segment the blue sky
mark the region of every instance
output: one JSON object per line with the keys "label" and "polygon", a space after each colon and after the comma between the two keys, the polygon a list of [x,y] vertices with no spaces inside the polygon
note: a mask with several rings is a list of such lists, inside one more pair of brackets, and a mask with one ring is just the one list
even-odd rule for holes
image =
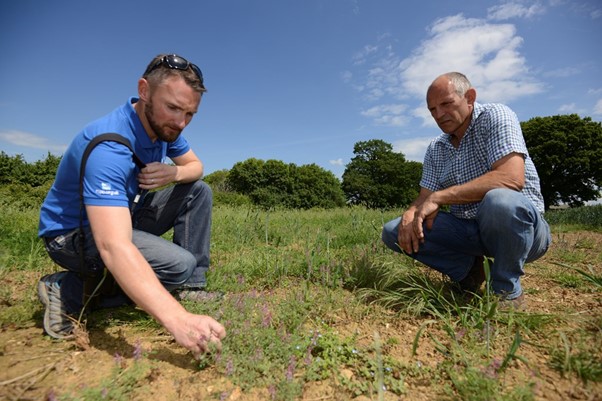
{"label": "blue sky", "polygon": [[210,172],[230,167],[249,158],[274,159],[299,165],[314,163],[340,176],[352,156],[355,142],[382,138],[411,160],[421,161],[428,141],[440,133],[428,114],[424,101],[426,88],[438,74],[455,70],[465,72],[476,88],[479,102],[506,102],[524,122],[533,117],[572,113],[602,121],[602,4],[597,0],[523,0],[506,1],[466,0],[453,2],[446,0],[232,0],[164,2],[155,0],[51,1],[18,0],[0,3],[0,52],[4,55],[0,68],[0,149],[10,155],[21,154],[30,162],[44,158],[49,151],[60,156],[74,135],[87,123],[115,109],[136,93],[137,81],[150,59],[158,53],[175,52],[198,64],[203,71],[209,91],[204,97],[199,112],[183,133]]}

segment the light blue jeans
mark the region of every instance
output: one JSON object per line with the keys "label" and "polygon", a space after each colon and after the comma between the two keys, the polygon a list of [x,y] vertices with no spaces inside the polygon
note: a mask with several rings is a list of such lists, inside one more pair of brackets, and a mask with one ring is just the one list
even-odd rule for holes
{"label": "light blue jeans", "polygon": [[[483,256],[491,257],[495,260],[491,266],[491,287],[494,292],[508,299],[514,299],[522,294],[520,278],[524,273],[524,265],[543,256],[551,243],[551,235],[549,227],[541,214],[527,198],[519,192],[502,188],[489,191],[482,200],[475,219],[462,219],[440,210],[430,231],[424,227],[425,241],[420,246],[418,252],[408,255],[420,262],[449,276],[451,280],[458,282],[465,278],[471,269],[476,257]],[[398,244],[398,231],[401,218],[397,218],[385,224],[382,234],[382,241],[392,250],[404,253]]]}
{"label": "light blue jeans", "polygon": [[[159,191],[148,193],[143,202],[133,213],[133,242],[151,266],[159,279],[166,289],[171,290],[182,288],[202,288],[206,286],[205,274],[209,267],[210,259],[210,240],[212,216],[212,190],[204,181],[196,181],[192,183],[175,185]],[[67,274],[61,284],[61,297],[69,313],[77,313],[82,308],[83,290],[83,280],[80,274],[80,261],[79,228],[64,235],[44,239],[49,256],[59,265],[68,270]],[[97,249],[90,228],[85,226],[85,258],[88,272],[93,275],[102,275],[104,264]],[[104,296],[99,300],[98,307],[114,307],[131,302],[121,290],[109,296]],[[161,236],[173,227],[173,242],[165,240]]]}

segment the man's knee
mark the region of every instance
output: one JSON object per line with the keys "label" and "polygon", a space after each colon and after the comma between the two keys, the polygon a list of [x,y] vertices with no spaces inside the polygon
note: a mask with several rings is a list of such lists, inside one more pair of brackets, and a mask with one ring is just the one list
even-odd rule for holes
{"label": "man's knee", "polygon": [[398,244],[398,234],[399,226],[401,219],[397,218],[386,223],[383,227],[381,237],[384,244],[389,248],[395,251],[400,252],[401,250]]}
{"label": "man's knee", "polygon": [[522,210],[527,210],[525,203],[526,199],[522,193],[512,190],[504,188],[497,188],[487,192],[480,204],[477,219],[495,219],[498,223],[502,223],[501,219],[511,218]]}
{"label": "man's knee", "polygon": [[202,195],[210,199],[212,199],[213,195],[211,187],[205,182],[201,180],[198,180],[192,183],[194,192]]}
{"label": "man's knee", "polygon": [[173,263],[170,268],[157,273],[158,278],[166,288],[171,289],[177,288],[186,282],[192,275],[197,265],[196,257],[189,252],[183,249],[174,256]]}

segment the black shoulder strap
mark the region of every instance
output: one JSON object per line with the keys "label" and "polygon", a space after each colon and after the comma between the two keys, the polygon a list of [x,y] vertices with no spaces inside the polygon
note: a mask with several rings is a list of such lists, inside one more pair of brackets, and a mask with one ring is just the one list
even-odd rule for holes
{"label": "black shoulder strap", "polygon": [[111,141],[119,143],[127,147],[132,153],[132,157],[137,166],[142,169],[146,166],[135,153],[129,141],[124,137],[115,133],[106,133],[94,137],[88,144],[83,153],[80,166],[79,183],[80,211],[79,225],[80,231],[79,235],[80,249],[80,264],[81,272],[84,278],[87,276],[87,268],[85,262],[84,252],[85,244],[85,233],[83,229],[83,217],[85,208],[84,203],[84,183],[85,167],[89,156],[92,151],[100,142]]}
{"label": "black shoulder strap", "polygon": [[85,167],[87,160],[89,156],[92,151],[99,143],[107,141],[111,141],[119,143],[127,147],[132,153],[133,160],[140,169],[144,168],[145,164],[141,161],[135,153],[129,141],[124,137],[118,134],[114,133],[105,133],[97,136],[90,141],[83,153],[80,166],[80,197],[83,193],[83,180],[85,172]]}

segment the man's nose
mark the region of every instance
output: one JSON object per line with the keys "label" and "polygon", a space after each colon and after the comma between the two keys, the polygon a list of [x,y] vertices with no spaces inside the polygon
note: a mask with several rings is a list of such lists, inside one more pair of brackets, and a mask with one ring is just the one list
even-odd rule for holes
{"label": "man's nose", "polygon": [[188,120],[185,113],[180,113],[175,120],[177,121],[175,121],[177,125],[180,129],[184,129],[188,123]]}

